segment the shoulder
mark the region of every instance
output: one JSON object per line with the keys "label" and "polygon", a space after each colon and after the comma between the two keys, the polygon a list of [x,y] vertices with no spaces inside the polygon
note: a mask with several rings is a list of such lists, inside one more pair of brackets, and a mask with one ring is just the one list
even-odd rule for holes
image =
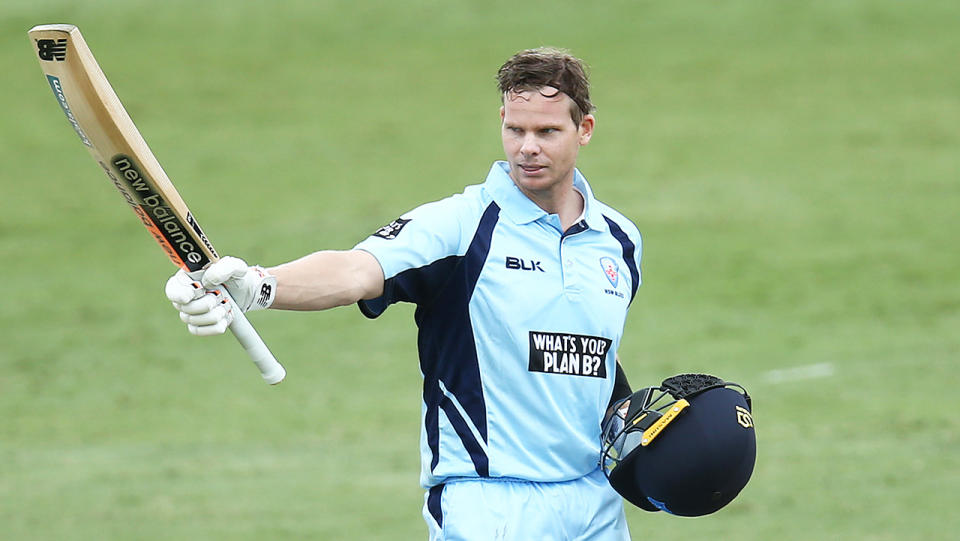
{"label": "shoulder", "polygon": [[462,253],[472,238],[489,203],[489,198],[479,186],[467,186],[462,193],[420,205],[402,214],[392,222],[382,227],[355,247],[369,251],[381,258],[388,258],[388,253],[401,254],[416,254],[416,259],[421,262]]}
{"label": "shoulder", "polygon": [[639,229],[635,223],[624,214],[599,200],[594,200],[598,211],[607,220],[608,224],[612,222],[630,238],[639,243],[641,236]]}
{"label": "shoulder", "polygon": [[421,215],[425,217],[435,216],[439,218],[468,219],[474,215],[482,214],[483,210],[490,199],[483,189],[483,185],[471,185],[464,188],[462,193],[454,194],[442,199],[425,203],[409,211],[404,215]]}
{"label": "shoulder", "polygon": [[472,185],[466,187],[462,193],[452,195],[442,199],[423,204],[401,215],[399,220],[411,225],[414,230],[423,227],[438,231],[442,230],[447,234],[459,230],[466,233],[473,229],[480,220],[484,212],[491,202],[489,195],[484,191],[480,185]]}

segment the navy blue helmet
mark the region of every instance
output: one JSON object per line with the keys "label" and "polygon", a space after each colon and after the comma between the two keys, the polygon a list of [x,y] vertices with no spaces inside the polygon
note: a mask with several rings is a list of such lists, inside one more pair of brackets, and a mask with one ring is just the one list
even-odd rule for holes
{"label": "navy blue helmet", "polygon": [[603,423],[601,464],[613,488],[629,502],[647,511],[662,511],[681,516],[700,516],[712,513],[725,506],[739,494],[752,475],[756,456],[756,443],[751,400],[744,387],[706,374],[682,374],[664,380],[660,386],[644,388],[617,402],[612,406]]}

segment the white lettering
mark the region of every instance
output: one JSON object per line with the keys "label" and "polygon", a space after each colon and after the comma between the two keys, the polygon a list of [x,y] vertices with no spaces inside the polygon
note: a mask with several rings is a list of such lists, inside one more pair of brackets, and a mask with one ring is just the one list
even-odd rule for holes
{"label": "white lettering", "polygon": [[544,364],[543,365],[544,371],[555,371],[557,357],[556,353],[544,352],[543,355]]}
{"label": "white lettering", "polygon": [[568,371],[564,373],[573,374],[580,374],[580,354],[574,353],[569,355],[569,364]]}
{"label": "white lettering", "polygon": [[605,360],[613,341],[602,337],[541,331],[537,332],[529,332],[530,347],[529,370],[539,372],[577,376],[606,377]]}
{"label": "white lettering", "polygon": [[582,348],[584,352],[596,355],[605,355],[607,344],[605,341],[590,337],[580,337]]}
{"label": "white lettering", "polygon": [[601,358],[596,356],[585,355],[583,359],[583,375],[596,375],[598,371],[601,360]]}

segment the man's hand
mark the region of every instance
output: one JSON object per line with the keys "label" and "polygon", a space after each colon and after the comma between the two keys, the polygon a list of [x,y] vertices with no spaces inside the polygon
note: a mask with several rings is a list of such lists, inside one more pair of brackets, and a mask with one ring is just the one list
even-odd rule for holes
{"label": "man's hand", "polygon": [[180,317],[193,335],[204,336],[224,333],[233,320],[235,307],[221,290],[226,286],[240,310],[247,311],[268,308],[274,300],[276,293],[276,279],[260,267],[249,267],[243,260],[227,256],[210,265],[206,270],[190,273],[180,270],[168,280],[165,289],[166,295],[180,313]]}

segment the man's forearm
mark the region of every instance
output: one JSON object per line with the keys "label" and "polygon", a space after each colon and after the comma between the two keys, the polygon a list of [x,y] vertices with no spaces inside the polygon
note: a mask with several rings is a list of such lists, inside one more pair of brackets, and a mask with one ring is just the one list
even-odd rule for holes
{"label": "man's forearm", "polygon": [[358,250],[348,251],[319,251],[296,260],[267,269],[277,280],[277,293],[271,308],[290,310],[323,310],[334,307],[352,304],[362,299],[374,298],[382,294],[384,281],[382,269],[376,259],[369,253]]}

